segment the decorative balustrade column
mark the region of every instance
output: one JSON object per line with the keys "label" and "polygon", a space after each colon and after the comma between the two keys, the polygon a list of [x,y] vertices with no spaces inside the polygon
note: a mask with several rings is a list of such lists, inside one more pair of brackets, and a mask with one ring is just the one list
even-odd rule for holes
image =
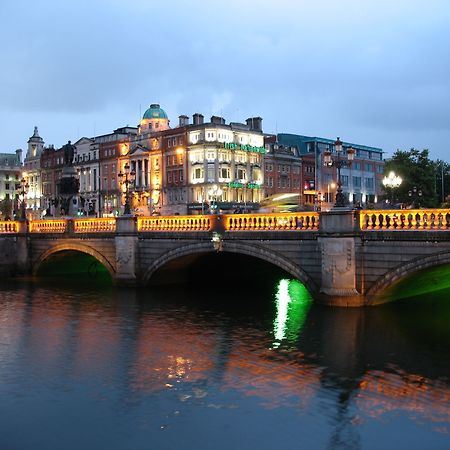
{"label": "decorative balustrade column", "polygon": [[321,271],[320,302],[335,306],[364,306],[364,298],[357,289],[357,274],[356,249],[360,245],[359,228],[359,219],[357,211],[343,209],[336,209],[321,213],[319,229],[320,234],[318,240],[321,253]]}
{"label": "decorative balustrade column", "polygon": [[133,286],[137,284],[136,273],[137,247],[138,241],[137,232],[136,217],[123,216],[116,219],[116,227],[115,248],[116,254],[115,258],[116,264],[116,268],[115,283],[118,285],[129,286]]}

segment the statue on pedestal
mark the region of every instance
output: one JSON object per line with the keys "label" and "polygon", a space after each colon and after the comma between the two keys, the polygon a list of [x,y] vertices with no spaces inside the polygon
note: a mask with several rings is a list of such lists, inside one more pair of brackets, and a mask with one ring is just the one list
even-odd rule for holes
{"label": "statue on pedestal", "polygon": [[59,187],[59,193],[61,209],[59,214],[73,216],[78,212],[79,194],[79,180],[77,177],[76,171],[73,165],[74,156],[76,148],[70,141],[62,147],[64,158],[64,165],[61,178],[58,183]]}

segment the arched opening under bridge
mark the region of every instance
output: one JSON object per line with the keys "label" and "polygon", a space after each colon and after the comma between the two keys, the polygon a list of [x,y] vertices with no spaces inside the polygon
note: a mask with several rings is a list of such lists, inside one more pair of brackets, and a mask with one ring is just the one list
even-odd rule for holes
{"label": "arched opening under bridge", "polygon": [[310,292],[306,275],[299,270],[295,274],[281,267],[272,260],[261,258],[247,254],[228,252],[213,252],[204,250],[180,255],[173,255],[164,257],[159,261],[155,261],[144,276],[144,283],[150,286],[164,286],[177,284],[193,290],[212,294],[219,291],[228,293],[230,299],[240,297],[249,291],[269,289],[271,292],[280,279],[298,279]]}
{"label": "arched opening under bridge", "polygon": [[409,301],[413,299],[421,299],[424,301],[431,301],[436,298],[443,296],[448,297],[450,293],[450,262],[436,265],[417,270],[412,267],[408,269],[404,269],[396,275],[394,270],[383,282],[374,295],[373,304],[379,304],[397,301]]}
{"label": "arched opening under bridge", "polygon": [[51,251],[41,257],[34,267],[33,274],[39,278],[55,280],[73,283],[79,283],[112,284],[112,276],[111,269],[108,270],[107,264],[91,254],[83,251],[71,249],[61,249],[56,251]]}

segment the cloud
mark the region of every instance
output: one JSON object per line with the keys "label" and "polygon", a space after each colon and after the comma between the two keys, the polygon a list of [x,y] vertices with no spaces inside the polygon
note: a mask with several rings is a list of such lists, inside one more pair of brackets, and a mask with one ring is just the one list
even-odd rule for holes
{"label": "cloud", "polygon": [[[353,131],[363,144],[374,135],[382,146],[403,146],[394,137],[405,140],[405,132],[418,133],[449,132],[447,121],[450,106],[450,59],[444,57],[450,44],[450,6],[445,0],[432,0],[426,3],[418,0],[380,0],[376,2],[318,0],[314,2],[303,0],[205,2],[201,0],[154,2],[146,0],[98,0],[70,2],[7,0],[0,4],[0,56],[3,68],[0,74],[0,106],[13,148],[19,139],[25,140],[20,127],[31,114],[36,124],[53,116],[54,129],[48,133],[58,135],[68,121],[79,123],[81,128],[92,129],[92,122],[104,123],[105,132],[125,122],[137,122],[140,104],[143,111],[151,102],[159,102],[170,114],[174,124],[178,115],[202,112],[206,116],[223,113],[229,120],[240,121],[254,115],[262,115],[266,131],[285,131],[332,136],[345,130],[349,136]],[[7,117],[17,117],[16,123]]]}

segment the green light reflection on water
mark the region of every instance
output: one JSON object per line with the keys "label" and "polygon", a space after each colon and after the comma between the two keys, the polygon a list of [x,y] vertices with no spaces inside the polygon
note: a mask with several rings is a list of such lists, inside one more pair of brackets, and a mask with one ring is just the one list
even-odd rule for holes
{"label": "green light reflection on water", "polygon": [[276,316],[273,323],[273,330],[274,338],[273,347],[276,348],[280,346],[282,342],[294,343],[297,341],[307,317],[310,308],[312,303],[312,298],[304,285],[297,280],[282,279],[277,284],[275,297],[276,307]]}

